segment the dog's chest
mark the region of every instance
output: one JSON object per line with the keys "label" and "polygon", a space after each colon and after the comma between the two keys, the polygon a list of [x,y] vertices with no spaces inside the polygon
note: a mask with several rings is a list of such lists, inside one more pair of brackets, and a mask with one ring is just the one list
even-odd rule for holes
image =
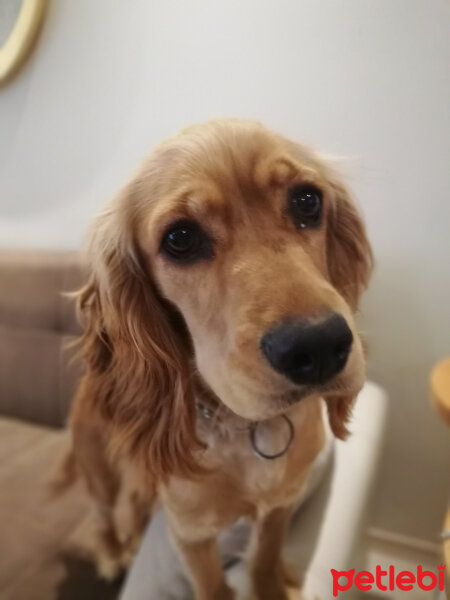
{"label": "dog's chest", "polygon": [[[323,423],[319,420],[313,420],[307,429],[304,422],[294,423],[295,433],[292,443],[286,453],[276,458],[264,458],[255,452],[250,439],[242,439],[239,446],[231,449],[223,469],[224,479],[233,482],[234,486],[253,505],[255,513],[264,513],[276,507],[296,503],[302,492],[312,466],[324,444]],[[268,430],[265,441],[261,436],[260,443],[268,457],[274,455],[284,446],[287,438],[282,436],[277,439]]]}
{"label": "dog's chest", "polygon": [[293,414],[291,418],[295,429],[295,435],[287,453],[273,460],[263,458],[255,454],[248,432],[242,432],[231,440],[220,438],[210,440],[207,450],[204,454],[204,462],[209,471],[205,476],[197,480],[187,480],[173,479],[163,492],[163,501],[174,527],[190,538],[207,533],[213,535],[242,516],[256,518],[280,506],[288,506],[296,504],[302,495],[311,467],[324,445],[324,430],[320,404],[299,415]]}

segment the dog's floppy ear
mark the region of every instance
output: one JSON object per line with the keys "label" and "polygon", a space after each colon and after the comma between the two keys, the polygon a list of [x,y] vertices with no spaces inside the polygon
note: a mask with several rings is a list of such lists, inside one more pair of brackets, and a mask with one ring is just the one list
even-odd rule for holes
{"label": "dog's floppy ear", "polygon": [[356,311],[361,294],[366,288],[373,268],[373,257],[371,249],[362,220],[345,187],[340,182],[333,182],[332,186],[334,194],[333,202],[331,203],[327,234],[327,257],[330,276],[332,283],[348,303],[354,312]]}
{"label": "dog's floppy ear", "polygon": [[[371,249],[362,220],[346,189],[340,182],[334,181],[332,185],[334,196],[330,209],[327,234],[327,258],[330,277],[333,284],[349,305],[353,312],[357,310],[360,297],[362,293],[367,287],[373,267],[373,257]],[[348,434],[347,424],[350,417],[354,398],[345,396],[327,399],[327,406],[331,428],[335,436],[344,440]]]}
{"label": "dog's floppy ear", "polygon": [[326,398],[326,402],[330,427],[335,437],[344,441],[348,436],[349,432],[347,425],[350,419],[355,398],[351,396],[340,396],[336,397],[330,397]]}
{"label": "dog's floppy ear", "polygon": [[175,312],[160,296],[142,261],[133,233],[135,229],[134,195],[139,192],[138,182],[131,182],[97,220],[92,229],[88,255],[90,274],[88,282],[78,295],[78,305],[85,322],[85,331],[81,340],[82,352],[88,364],[89,389],[93,395],[90,402],[115,426],[114,447],[125,447],[132,455],[141,457],[152,476],[162,480],[173,473],[191,474],[197,470],[193,453],[199,445],[195,436],[195,407],[189,368],[189,343],[179,321],[175,326]]}

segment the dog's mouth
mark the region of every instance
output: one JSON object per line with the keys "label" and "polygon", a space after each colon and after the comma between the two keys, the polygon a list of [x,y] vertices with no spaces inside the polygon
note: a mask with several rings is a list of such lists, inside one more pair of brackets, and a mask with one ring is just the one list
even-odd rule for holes
{"label": "dog's mouth", "polygon": [[300,388],[292,388],[284,392],[275,394],[265,402],[266,409],[270,407],[267,411],[267,418],[283,414],[293,406],[309,398],[314,398],[321,397],[326,400],[330,400],[344,396],[356,396],[361,386],[356,384],[352,385],[347,384],[345,385],[338,381],[332,380],[326,384],[320,385],[316,385],[304,386]]}
{"label": "dog's mouth", "polygon": [[283,415],[292,407],[309,398],[315,398],[320,397],[324,394],[324,390],[318,386],[305,386],[301,388],[291,389],[284,392],[271,394],[264,398],[264,405],[261,411],[262,412],[255,416],[255,420],[262,421]]}
{"label": "dog's mouth", "polygon": [[277,402],[282,406],[286,406],[288,407],[295,404],[308,397],[315,395],[320,395],[320,389],[313,386],[309,386],[301,389],[291,390],[282,394],[277,397]]}

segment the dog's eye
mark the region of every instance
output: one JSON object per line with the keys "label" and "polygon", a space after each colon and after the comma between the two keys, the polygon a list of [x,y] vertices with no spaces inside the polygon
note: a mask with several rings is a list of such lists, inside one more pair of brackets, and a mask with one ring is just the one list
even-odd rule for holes
{"label": "dog's eye", "polygon": [[320,223],[322,212],[322,194],[320,190],[313,186],[307,185],[295,185],[289,189],[288,194],[289,211],[296,224],[303,228],[316,226]]}
{"label": "dog's eye", "polygon": [[161,249],[169,258],[178,262],[189,263],[201,258],[207,258],[212,256],[212,251],[210,239],[200,227],[197,223],[189,221],[180,221],[170,226],[162,238]]}

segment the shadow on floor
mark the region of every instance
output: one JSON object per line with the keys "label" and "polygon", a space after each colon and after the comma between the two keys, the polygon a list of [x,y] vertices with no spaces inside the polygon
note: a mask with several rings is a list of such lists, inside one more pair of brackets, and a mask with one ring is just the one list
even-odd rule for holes
{"label": "shadow on floor", "polygon": [[107,582],[99,577],[93,564],[89,560],[68,554],[61,557],[66,573],[65,577],[58,585],[55,596],[56,600],[117,600],[124,580],[123,576],[111,583]]}

